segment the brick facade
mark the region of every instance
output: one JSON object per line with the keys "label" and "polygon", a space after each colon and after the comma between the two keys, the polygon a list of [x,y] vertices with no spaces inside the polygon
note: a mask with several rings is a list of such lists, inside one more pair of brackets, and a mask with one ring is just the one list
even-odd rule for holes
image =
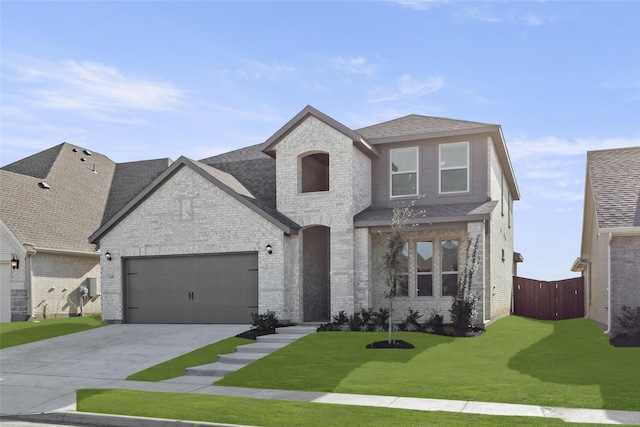
{"label": "brick facade", "polygon": [[612,329],[614,333],[621,331],[616,318],[621,315],[623,305],[633,308],[640,307],[640,265],[638,253],[640,255],[640,235],[632,236],[613,236],[611,243],[611,295],[612,312],[614,315]]}
{"label": "brick facade", "polygon": [[[122,259],[126,257],[156,256],[245,252],[257,252],[259,265],[259,311],[274,310],[280,319],[296,313],[285,309],[285,297],[288,287],[284,279],[285,253],[285,241],[282,231],[274,225],[221,190],[188,167],[183,167],[170,179],[113,228],[100,242],[103,253],[109,251],[113,261],[102,260],[102,320],[109,323],[118,323],[124,321]],[[182,213],[182,202],[185,198],[192,201],[191,215],[186,219]],[[273,247],[273,253],[269,255],[265,249],[267,243]]]}

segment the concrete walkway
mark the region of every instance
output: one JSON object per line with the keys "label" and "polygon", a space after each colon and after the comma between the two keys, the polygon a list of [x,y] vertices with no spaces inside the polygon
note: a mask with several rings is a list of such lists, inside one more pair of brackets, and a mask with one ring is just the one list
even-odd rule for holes
{"label": "concrete walkway", "polygon": [[383,407],[424,411],[439,411],[475,414],[556,418],[569,422],[640,425],[640,412],[548,407],[510,404],[401,397],[227,387],[211,386],[217,378],[209,376],[188,375],[161,382],[141,382],[124,380],[128,375],[176,356],[246,330],[246,326],[236,325],[114,325],[107,327],[12,348],[0,350],[0,413],[2,426],[9,425],[10,420],[29,421],[89,426],[136,426],[149,427],[223,425],[197,422],[103,415],[75,412],[75,390],[79,388],[110,388],[160,392],[188,393],[331,404]]}
{"label": "concrete walkway", "polygon": [[[198,379],[202,381],[209,377],[185,376],[171,382],[159,382],[115,381],[95,386],[98,388],[111,388],[158,392],[171,392],[226,396],[316,403],[381,407],[422,411],[438,411],[474,414],[555,418],[569,422],[613,424],[640,425],[640,412],[587,409],[548,407],[526,405],[402,397],[295,391],[212,386],[193,383]],[[141,426],[156,427],[199,425],[220,425],[220,424],[192,423],[181,420],[155,420],[75,412],[75,403],[50,412],[41,414],[26,414],[16,417],[8,416],[4,419],[29,420],[41,422],[65,423],[82,425],[113,426]]]}

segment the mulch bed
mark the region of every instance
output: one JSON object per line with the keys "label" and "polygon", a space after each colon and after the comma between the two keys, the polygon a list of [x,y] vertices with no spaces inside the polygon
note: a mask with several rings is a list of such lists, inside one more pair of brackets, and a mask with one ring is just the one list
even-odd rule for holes
{"label": "mulch bed", "polygon": [[378,341],[368,344],[365,348],[372,349],[394,348],[397,349],[411,349],[415,348],[415,346],[405,341],[401,340],[391,340],[391,342],[387,340],[383,341]]}
{"label": "mulch bed", "polygon": [[626,334],[620,334],[610,339],[610,344],[616,347],[640,347],[640,336],[636,336],[634,337],[630,335]]}

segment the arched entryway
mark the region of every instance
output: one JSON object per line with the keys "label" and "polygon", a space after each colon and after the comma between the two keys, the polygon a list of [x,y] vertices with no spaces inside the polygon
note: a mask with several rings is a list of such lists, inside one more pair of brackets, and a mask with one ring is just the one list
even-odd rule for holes
{"label": "arched entryway", "polygon": [[303,230],[303,320],[307,322],[325,322],[329,321],[330,311],[330,228],[323,226],[314,226]]}

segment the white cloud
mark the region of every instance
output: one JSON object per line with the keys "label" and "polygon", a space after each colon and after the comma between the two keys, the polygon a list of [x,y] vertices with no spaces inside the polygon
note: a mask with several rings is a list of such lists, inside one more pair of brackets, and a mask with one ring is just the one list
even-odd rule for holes
{"label": "white cloud", "polygon": [[351,74],[366,75],[370,75],[374,73],[377,69],[377,65],[368,63],[366,59],[360,56],[352,57],[348,57],[346,58],[341,56],[336,58],[331,59],[330,62],[335,69]]}
{"label": "white cloud", "polygon": [[526,26],[540,26],[545,24],[545,20],[542,18],[536,15],[529,13],[530,14],[525,14],[522,18],[522,20]]}
{"label": "white cloud", "polygon": [[54,63],[33,63],[29,65],[9,64],[15,74],[10,77],[19,80],[22,101],[46,109],[78,112],[99,120],[118,120],[113,118],[112,114],[124,111],[165,111],[174,109],[181,101],[183,94],[171,84],[127,76],[114,67],[95,62],[81,62],[68,60]]}
{"label": "white cloud", "polygon": [[397,3],[406,8],[417,10],[427,10],[431,9],[434,5],[439,4],[448,3],[448,0],[417,0],[415,1],[397,1]]}
{"label": "white cloud", "polygon": [[596,138],[579,138],[573,141],[556,137],[551,136],[532,140],[524,138],[510,138],[508,145],[511,158],[515,161],[542,156],[585,156],[587,151],[627,147],[632,146],[640,146],[640,138],[635,137],[625,138],[604,138],[600,139]]}
{"label": "white cloud", "polygon": [[442,78],[438,77],[432,77],[423,79],[419,79],[407,74],[400,77],[398,87],[401,95],[410,96],[422,96],[439,90],[444,85]]}
{"label": "white cloud", "polygon": [[380,88],[375,91],[370,102],[377,103],[392,101],[403,97],[410,98],[410,97],[417,98],[440,90],[444,85],[444,80],[440,77],[417,78],[408,74],[405,74],[398,78],[396,87],[392,89],[388,88]]}
{"label": "white cloud", "polygon": [[236,75],[242,78],[248,78],[258,80],[265,78],[271,80],[278,80],[284,76],[288,78],[290,76],[295,74],[296,72],[295,68],[283,63],[274,62],[270,64],[254,60],[250,60],[248,63],[251,69],[250,71],[244,70],[237,70]]}

